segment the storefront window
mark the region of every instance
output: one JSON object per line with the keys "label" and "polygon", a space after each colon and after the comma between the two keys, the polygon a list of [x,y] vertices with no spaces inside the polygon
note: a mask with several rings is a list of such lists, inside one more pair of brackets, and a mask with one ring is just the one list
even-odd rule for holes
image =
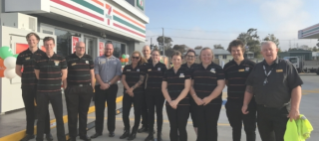
{"label": "storefront window", "polygon": [[80,37],[81,35],[82,34],[72,32],[70,31],[58,29],[55,29],[55,34],[57,38],[56,44],[57,46],[57,54],[61,55],[66,57],[67,56],[71,54],[71,37],[74,36]]}

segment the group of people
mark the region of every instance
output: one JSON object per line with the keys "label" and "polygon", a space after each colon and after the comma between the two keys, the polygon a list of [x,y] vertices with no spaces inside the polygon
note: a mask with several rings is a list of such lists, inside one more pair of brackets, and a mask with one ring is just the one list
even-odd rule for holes
{"label": "group of people", "polygon": [[[189,115],[191,115],[195,132],[197,136],[197,141],[218,141],[218,120],[222,105],[222,91],[227,84],[227,102],[225,106],[228,119],[232,129],[233,141],[240,141],[242,125],[244,125],[247,141],[256,141],[256,121],[262,141],[283,141],[287,121],[299,118],[299,108],[301,96],[301,89],[302,81],[292,64],[277,57],[277,46],[272,42],[263,42],[260,49],[265,60],[257,64],[244,58],[245,46],[240,40],[233,40],[229,45],[228,50],[232,55],[234,59],[226,64],[223,68],[213,62],[214,54],[210,48],[203,48],[199,54],[200,64],[195,63],[197,53],[193,50],[188,50],[185,55],[175,51],[171,57],[172,67],[168,69],[165,64],[160,62],[160,50],[151,50],[148,45],[143,48],[143,55],[138,51],[134,51],[130,57],[130,63],[123,68],[119,59],[113,56],[114,49],[111,41],[105,44],[105,54],[96,58],[94,62],[90,56],[85,54],[85,46],[84,42],[77,42],[75,53],[65,58],[54,53],[55,42],[53,38],[47,37],[43,39],[46,53],[37,48],[39,37],[35,33],[31,33],[26,36],[30,48],[18,55],[16,71],[22,79],[22,94],[25,105],[27,118],[27,127],[26,136],[20,141],[27,141],[34,138],[33,128],[34,122],[34,98],[37,102],[38,121],[37,126],[37,141],[42,141],[45,133],[47,140],[53,140],[50,132],[48,107],[49,101],[53,108],[57,124],[57,135],[59,141],[65,141],[65,134],[62,116],[62,103],[61,82],[63,82],[68,112],[68,121],[70,141],[75,141],[77,136],[77,122],[79,118],[79,138],[86,141],[102,136],[104,123],[105,100],[107,104],[107,126],[109,133],[109,137],[114,137],[115,123],[116,96],[118,89],[117,81],[121,80],[124,87],[123,96],[122,116],[124,125],[124,132],[119,139],[135,140],[137,133],[145,132],[149,133],[144,141],[153,141],[155,131],[157,135],[157,141],[162,141],[163,107],[165,103],[170,126],[170,132],[169,136],[171,141],[187,141],[187,126]],[[87,113],[95,89],[94,99],[96,111],[95,129],[96,133],[89,138],[86,133]],[[135,120],[133,127],[130,126],[129,115],[133,103]],[[156,112],[157,131],[154,130],[155,112]],[[138,128],[142,117],[142,128]],[[182,64],[185,57],[186,64]],[[23,72],[20,71],[23,65]]]}

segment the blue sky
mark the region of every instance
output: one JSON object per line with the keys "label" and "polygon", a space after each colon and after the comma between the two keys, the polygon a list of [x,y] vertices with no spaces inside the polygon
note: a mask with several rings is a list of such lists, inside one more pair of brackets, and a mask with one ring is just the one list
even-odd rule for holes
{"label": "blue sky", "polygon": [[150,18],[150,22],[147,26],[147,39],[149,44],[151,38],[153,38],[153,43],[156,42],[156,37],[162,34],[162,27],[165,27],[165,34],[173,38],[173,44],[185,44],[191,47],[199,45],[212,47],[215,44],[221,44],[226,47],[231,40],[236,38],[240,32],[245,32],[250,28],[257,28],[261,38],[264,38],[267,34],[272,33],[281,40],[280,47],[285,50],[291,45],[292,47],[298,43],[299,46],[305,44],[313,47],[317,41],[315,40],[297,40],[298,36],[298,30],[314,25],[319,23],[319,18],[318,16],[319,10],[318,6],[319,2],[318,0],[146,0],[146,15]]}

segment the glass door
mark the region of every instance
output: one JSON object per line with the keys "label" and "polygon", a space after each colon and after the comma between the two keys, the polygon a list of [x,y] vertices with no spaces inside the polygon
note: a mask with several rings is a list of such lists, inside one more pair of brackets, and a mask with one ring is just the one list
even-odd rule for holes
{"label": "glass door", "polygon": [[98,48],[97,45],[97,40],[93,38],[87,37],[85,37],[86,51],[86,53],[92,57],[94,60],[97,56],[98,49],[97,51]]}

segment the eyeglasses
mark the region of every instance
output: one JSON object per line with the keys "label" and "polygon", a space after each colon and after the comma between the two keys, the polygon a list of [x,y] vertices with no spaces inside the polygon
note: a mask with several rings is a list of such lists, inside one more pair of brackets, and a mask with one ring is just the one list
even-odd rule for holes
{"label": "eyeglasses", "polygon": [[194,58],[196,56],[189,55],[185,56],[189,58]]}
{"label": "eyeglasses", "polygon": [[132,59],[139,59],[141,57],[134,57],[133,55]]}

